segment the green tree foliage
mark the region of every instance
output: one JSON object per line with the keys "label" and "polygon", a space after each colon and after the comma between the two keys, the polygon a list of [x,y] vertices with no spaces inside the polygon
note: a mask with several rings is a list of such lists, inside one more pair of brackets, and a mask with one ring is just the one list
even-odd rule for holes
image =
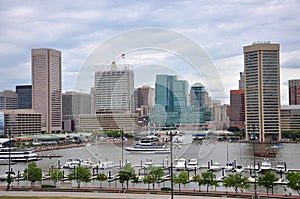
{"label": "green tree foliage", "polygon": [[288,181],[288,182],[287,186],[293,190],[297,191],[297,192],[300,196],[300,173],[292,172],[288,172],[286,176],[286,177]]}
{"label": "green tree foliage", "polygon": [[119,180],[121,184],[122,182],[122,185],[125,181],[126,182],[127,188],[128,190],[129,180],[130,180],[134,178],[135,176],[135,171],[133,167],[130,165],[132,164],[126,163],[121,171],[119,171]]}
{"label": "green tree foliage", "polygon": [[201,184],[206,185],[207,191],[207,193],[210,186],[214,186],[217,187],[218,185],[218,183],[216,179],[216,174],[212,173],[214,172],[208,171],[206,172],[204,172],[200,175],[202,176],[202,180]]}
{"label": "green tree foliage", "polygon": [[30,163],[29,163],[27,168],[25,168],[23,175],[24,179],[26,179],[31,182],[31,186],[33,187],[34,186],[36,181],[41,181],[42,179],[42,169],[37,167],[36,163],[34,162]]}
{"label": "green tree foliage", "polygon": [[150,185],[153,181],[153,179],[151,175],[148,175],[144,176],[143,182],[145,183],[143,184],[148,184],[148,189],[150,189],[149,185],[150,187]]}
{"label": "green tree foliage", "polygon": [[203,182],[202,178],[200,174],[197,174],[193,176],[193,181],[198,183],[199,188],[199,192],[201,189],[201,185],[204,185],[202,184]]}
{"label": "green tree foliage", "polygon": [[275,174],[267,171],[263,176],[259,176],[258,181],[259,185],[265,187],[267,191],[267,196],[269,192],[270,187],[272,190],[272,194],[273,192],[274,182],[278,180],[278,179]]}
{"label": "green tree foliage", "polygon": [[282,138],[294,140],[300,140],[300,130],[282,130]]}
{"label": "green tree foliage", "polygon": [[238,188],[244,189],[248,188],[248,184],[246,184],[247,180],[247,178],[242,176],[242,174],[241,173],[238,173],[234,174],[230,174],[226,177],[225,178],[223,182],[223,185],[226,187],[233,187],[237,195]]}
{"label": "green tree foliage", "polygon": [[90,182],[91,180],[91,174],[88,168],[80,167],[76,167],[76,168],[71,170],[73,171],[68,174],[68,179],[71,180],[76,180],[78,185],[77,188],[81,188],[80,187],[81,182]]}
{"label": "green tree foliage", "polygon": [[102,181],[104,181],[108,179],[108,178],[104,173],[100,173],[96,176],[96,180],[100,181],[100,189],[102,186]]}
{"label": "green tree foliage", "polygon": [[187,171],[183,171],[179,173],[179,175],[174,177],[174,183],[179,185],[179,191],[181,190],[180,185],[183,184],[185,185],[186,184],[189,182],[189,178],[188,173]]}
{"label": "green tree foliage", "polygon": [[135,138],[131,135],[129,134],[128,134],[121,130],[122,131],[118,130],[107,130],[103,132],[105,136],[110,137],[116,138],[120,138],[122,135],[123,133],[123,137],[125,137],[129,139]]}
{"label": "green tree foliage", "polygon": [[49,171],[50,179],[50,180],[54,181],[55,186],[58,180],[59,181],[63,179],[64,178],[63,173],[60,169],[56,168],[53,168],[55,169]]}
{"label": "green tree foliage", "polygon": [[230,126],[227,130],[231,132],[239,132],[240,130],[238,127],[234,126]]}
{"label": "green tree foliage", "polygon": [[164,175],[163,170],[161,167],[153,166],[152,165],[148,167],[147,170],[149,174],[147,174],[151,176],[153,189],[155,188],[155,183],[158,183],[161,179],[163,176]]}

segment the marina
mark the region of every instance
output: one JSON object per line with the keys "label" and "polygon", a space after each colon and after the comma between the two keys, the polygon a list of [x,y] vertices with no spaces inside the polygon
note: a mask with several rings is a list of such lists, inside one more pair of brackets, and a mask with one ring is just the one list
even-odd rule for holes
{"label": "marina", "polygon": [[[132,153],[125,150],[125,147],[132,146],[132,143],[124,143],[124,149],[122,153],[122,143],[111,144],[113,143],[103,143],[101,144],[95,144],[69,149],[54,150],[52,154],[60,154],[63,156],[56,158],[44,158],[36,162],[38,167],[42,168],[44,174],[48,173],[49,169],[55,168],[59,165],[65,165],[69,159],[77,158],[82,162],[88,159],[99,167],[91,166],[90,170],[93,175],[92,180],[99,173],[103,173],[109,177],[109,181],[103,182],[103,186],[112,187],[120,187],[117,174],[121,167],[121,163],[131,162],[139,178],[140,183],[133,185],[136,187],[146,187],[142,180],[149,165],[162,166],[164,169],[164,175],[162,184],[158,186],[170,186],[169,176],[170,174],[170,154],[136,153]],[[209,142],[200,144],[194,143],[183,145],[179,148],[174,146],[173,151],[174,165],[174,172],[177,176],[183,169],[175,170],[176,160],[185,159],[186,163],[180,167],[186,169],[191,177],[196,173],[201,173],[208,170],[215,163],[219,163],[219,167],[215,172],[219,183],[232,171],[226,171],[225,168],[227,161],[226,153],[227,143],[223,142]],[[269,158],[272,167],[271,169],[280,179],[275,183],[279,186],[277,191],[280,193],[284,191],[294,193],[290,190],[280,186],[286,186],[285,173],[291,170],[296,171],[300,162],[299,154],[297,152],[300,148],[299,144],[284,144],[283,148],[279,150],[275,158]],[[249,178],[249,183],[253,185],[253,180],[250,175],[253,169],[253,145],[250,143],[228,143],[228,158],[233,161],[234,170],[237,172],[242,172],[243,175]],[[14,184],[25,185],[29,183],[21,179],[21,174],[28,162],[19,162],[11,166],[13,171],[19,175],[20,180],[16,177]],[[283,172],[276,172],[277,162],[285,162],[286,166]],[[185,186],[185,189],[198,189],[197,184],[191,182]],[[257,172],[261,170],[257,165],[262,165],[264,158],[256,157]],[[70,170],[69,168],[61,168],[65,176],[64,180],[60,184],[67,182],[66,177]],[[7,171],[8,165],[0,165],[0,174],[4,174]],[[191,160],[196,161],[197,165],[193,170],[187,166]],[[90,183],[83,183],[83,186],[98,186],[98,182],[93,180]],[[38,152],[38,155],[49,154],[49,150],[42,152]],[[45,178],[41,183],[51,183],[49,179]],[[221,185],[217,190],[226,190]],[[71,186],[76,186],[76,182],[71,182]],[[264,188],[257,188],[263,192]],[[5,185],[5,180],[0,184]]]}

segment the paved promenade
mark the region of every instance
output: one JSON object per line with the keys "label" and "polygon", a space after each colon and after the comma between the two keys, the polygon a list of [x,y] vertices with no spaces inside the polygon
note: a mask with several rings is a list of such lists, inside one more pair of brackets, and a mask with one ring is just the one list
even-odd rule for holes
{"label": "paved promenade", "polygon": [[[159,198],[163,199],[167,199],[171,198],[169,194],[168,195],[148,194],[139,194],[119,193],[96,193],[76,192],[47,192],[27,191],[0,191],[0,196],[29,196],[27,197],[34,196],[41,196],[62,197],[71,197],[92,198],[112,198],[117,199],[117,198],[144,199],[155,199]],[[195,196],[181,195],[174,195],[174,199],[208,199],[206,198],[213,199],[220,199],[220,197]]]}

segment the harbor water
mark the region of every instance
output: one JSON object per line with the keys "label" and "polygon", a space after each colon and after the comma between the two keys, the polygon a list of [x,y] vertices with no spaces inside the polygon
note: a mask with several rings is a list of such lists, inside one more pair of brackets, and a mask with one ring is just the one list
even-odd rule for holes
{"label": "harbor water", "polygon": [[[44,158],[36,162],[38,167],[42,168],[43,173],[47,173],[51,168],[55,168],[59,163],[63,165],[69,158],[78,158],[84,160],[89,158],[94,162],[113,161],[115,167],[111,169],[106,169],[98,171],[106,174],[107,175],[116,175],[120,169],[121,163],[130,162],[134,167],[137,173],[135,174],[144,175],[145,170],[141,168],[147,159],[152,159],[155,165],[170,165],[170,154],[156,154],[134,153],[130,153],[124,150],[122,151],[122,143],[101,143],[99,144],[94,144],[81,147],[48,151],[38,152],[38,154],[61,154],[63,157],[55,158]],[[253,165],[254,161],[253,149],[254,145],[253,143],[225,142],[208,141],[201,143],[177,144],[173,144],[173,148],[172,152],[174,161],[180,158],[184,158],[188,161],[189,159],[196,158],[202,169],[197,170],[197,174],[207,170],[203,168],[212,162],[218,162],[223,166],[225,166],[226,162],[236,162],[236,165],[242,165],[245,167]],[[283,145],[282,149],[277,149],[277,157],[269,158],[274,168],[279,161],[285,161],[288,169],[300,169],[300,145],[289,143]],[[15,173],[22,172],[26,168],[28,163],[24,162],[19,162],[11,166]],[[283,185],[276,185],[275,193],[294,194],[296,193],[294,192]],[[198,190],[198,184],[191,182],[185,186],[181,186],[181,189],[185,189]],[[113,182],[102,182],[102,186],[117,187],[121,186],[117,180]],[[99,186],[99,182],[95,180],[88,183],[81,183],[81,186]],[[129,187],[141,187],[145,188],[148,186],[142,182],[137,184],[130,184]],[[23,181],[14,181],[12,185],[30,185],[30,183]],[[0,165],[0,175],[8,170],[8,165]],[[155,186],[157,187],[170,186],[170,182],[168,181]],[[217,178],[227,174],[219,170],[216,174]],[[255,157],[255,162],[260,163],[263,159],[263,157]],[[264,188],[256,186],[259,192],[266,192]],[[249,177],[251,172],[245,171],[242,175]],[[123,148],[133,145],[131,143],[124,143]],[[221,186],[216,189],[218,190],[223,190],[227,189]],[[1,185],[6,185],[6,181],[0,181]],[[194,171],[189,172],[190,176],[195,175]],[[64,173],[66,174],[70,171],[64,168]],[[165,175],[169,173],[169,169],[165,169]],[[40,183],[53,183],[47,180]],[[71,185],[76,187],[76,182],[72,182]],[[177,174],[179,172],[174,169],[174,173]],[[173,187],[178,189],[178,184]],[[250,190],[253,190],[253,185],[251,185]],[[229,188],[229,192],[234,190]]]}

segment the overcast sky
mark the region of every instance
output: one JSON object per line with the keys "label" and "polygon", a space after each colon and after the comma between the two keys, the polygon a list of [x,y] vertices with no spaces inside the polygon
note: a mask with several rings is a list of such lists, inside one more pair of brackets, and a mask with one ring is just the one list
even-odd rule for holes
{"label": "overcast sky", "polygon": [[[220,100],[224,103],[229,103],[229,90],[238,88],[239,72],[243,71],[243,47],[257,41],[269,41],[280,44],[281,50],[281,86],[282,104],[288,104],[288,92],[287,87],[289,79],[300,79],[300,0],[271,0],[267,1],[255,0],[244,1],[240,0],[216,1],[211,0],[195,1],[137,1],[109,0],[105,1],[79,0],[17,0],[0,0],[0,78],[0,90],[15,90],[15,85],[31,84],[31,48],[53,48],[63,52],[63,91],[74,90],[89,92],[89,87],[92,86],[93,78],[83,80],[77,77],[86,70],[96,70],[98,65],[109,64],[114,57],[118,64],[131,64],[135,72],[135,87],[154,84],[156,74],[177,74],[179,78],[188,80],[190,85],[196,82],[202,82],[214,98]],[[211,63],[202,60],[206,56],[211,59]],[[122,53],[126,54],[125,59],[119,58]],[[84,82],[90,82],[83,87]]]}

